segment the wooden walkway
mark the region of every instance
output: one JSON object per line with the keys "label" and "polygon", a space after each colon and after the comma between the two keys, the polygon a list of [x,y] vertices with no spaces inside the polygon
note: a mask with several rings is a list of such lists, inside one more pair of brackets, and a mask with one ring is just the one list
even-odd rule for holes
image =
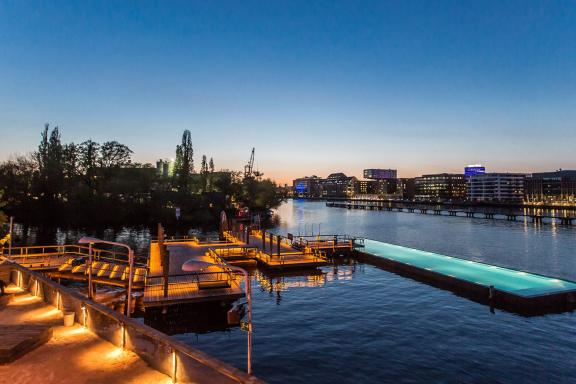
{"label": "wooden walkway", "polygon": [[[225,234],[231,240],[241,245],[241,247],[247,247],[255,250],[249,257],[256,259],[261,264],[270,269],[307,268],[314,268],[328,264],[328,260],[323,253],[311,248],[295,249],[285,238],[279,242],[275,236],[270,244],[270,238],[267,234],[264,240],[260,231],[252,231],[249,236],[248,243],[242,241],[230,233]],[[225,259],[236,257],[232,252],[228,252],[224,249],[216,249],[217,253]]]}

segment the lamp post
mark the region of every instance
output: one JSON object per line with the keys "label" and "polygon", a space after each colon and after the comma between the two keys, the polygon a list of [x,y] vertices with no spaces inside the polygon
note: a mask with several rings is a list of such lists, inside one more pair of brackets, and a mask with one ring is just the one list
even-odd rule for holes
{"label": "lamp post", "polygon": [[96,238],[88,237],[82,237],[78,242],[81,244],[89,244],[90,273],[88,278],[89,282],[89,297],[91,294],[91,278],[91,267],[92,249],[92,245],[96,243],[113,245],[114,246],[124,247],[128,250],[129,272],[129,276],[125,315],[130,318],[131,299],[133,276],[134,254],[133,250],[127,245],[122,243],[104,240]]}
{"label": "lamp post", "polygon": [[[225,266],[231,270],[244,274],[248,308],[248,321],[247,344],[247,373],[251,375],[252,373],[252,366],[251,362],[252,358],[252,311],[251,288],[251,281],[248,272],[242,268],[234,266],[227,265]],[[182,265],[182,271],[189,272],[201,272],[210,267],[216,267],[221,268],[224,266],[201,260],[190,259]]]}

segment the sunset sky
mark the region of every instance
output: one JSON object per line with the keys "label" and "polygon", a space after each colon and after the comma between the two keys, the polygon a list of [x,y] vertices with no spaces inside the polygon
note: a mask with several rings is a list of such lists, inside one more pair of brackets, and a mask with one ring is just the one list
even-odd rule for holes
{"label": "sunset sky", "polygon": [[214,157],[216,168],[241,169],[255,146],[257,166],[265,175],[283,183],[295,177],[315,174],[323,177],[336,170],[361,177],[362,168],[395,168],[405,177],[435,172],[460,172],[467,163],[482,163],[491,171],[535,171],[576,168],[576,4],[572,1],[211,1],[116,1],[40,1],[0,1],[0,160],[36,149],[44,122],[60,126],[64,142],[119,140],[133,149],[135,161],[152,163],[159,158],[171,158],[184,128],[191,130],[198,164],[202,154]]}

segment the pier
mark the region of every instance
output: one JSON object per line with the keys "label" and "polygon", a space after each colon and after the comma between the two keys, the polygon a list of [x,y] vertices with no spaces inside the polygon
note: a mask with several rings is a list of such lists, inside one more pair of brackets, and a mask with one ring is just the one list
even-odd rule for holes
{"label": "pier", "polygon": [[516,211],[509,210],[511,209],[467,206],[459,208],[456,204],[438,207],[438,204],[435,205],[422,202],[404,202],[382,201],[358,200],[348,200],[344,201],[329,201],[325,203],[327,207],[375,211],[402,212],[454,217],[479,218],[495,220],[520,221],[530,222],[534,224],[539,225],[548,223],[556,225],[569,226],[576,224],[576,216],[562,216],[540,213],[532,213]]}

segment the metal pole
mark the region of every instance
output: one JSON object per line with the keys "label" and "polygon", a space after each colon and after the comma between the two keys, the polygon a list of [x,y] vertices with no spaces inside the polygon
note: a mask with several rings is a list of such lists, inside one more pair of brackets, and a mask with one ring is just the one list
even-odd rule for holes
{"label": "metal pole", "polygon": [[88,264],[89,262],[88,269],[88,297],[89,299],[93,299],[92,275],[92,271],[93,253],[93,243],[89,243],[89,253]]}
{"label": "metal pole", "polygon": [[128,294],[126,302],[126,316],[130,318],[131,298],[133,277],[133,273],[134,255],[132,249],[128,247],[129,253],[128,252],[129,262],[129,275],[128,290]]}
{"label": "metal pole", "polygon": [[13,231],[13,216],[10,217],[9,228],[9,244],[8,257],[11,258],[12,245]]}
{"label": "metal pole", "polygon": [[248,347],[247,356],[247,373],[251,375],[252,373],[252,366],[251,362],[252,358],[252,311],[251,288],[251,283],[250,278],[247,271],[243,270],[245,277],[247,294],[248,310],[248,344],[247,349]]}

